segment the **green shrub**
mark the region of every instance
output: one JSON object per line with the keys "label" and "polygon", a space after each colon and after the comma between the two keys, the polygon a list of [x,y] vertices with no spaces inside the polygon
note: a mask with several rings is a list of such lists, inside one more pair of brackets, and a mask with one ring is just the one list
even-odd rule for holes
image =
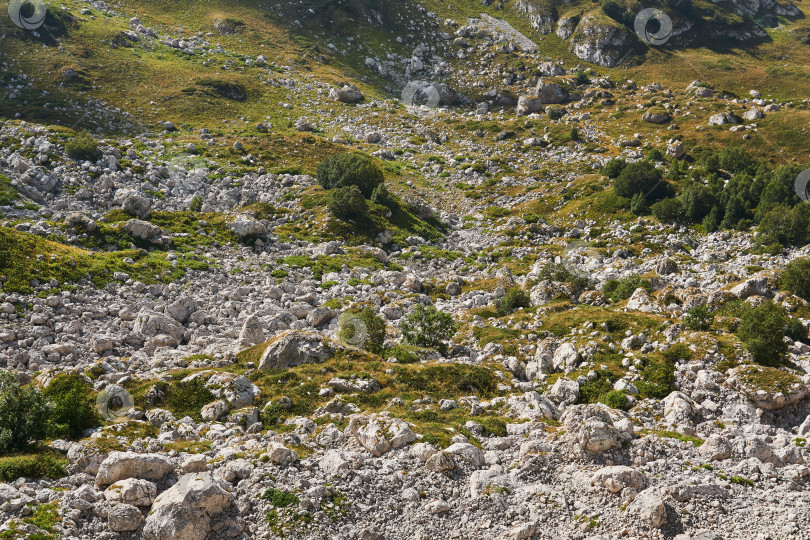
{"label": "green shrub", "polygon": [[709,330],[714,320],[714,316],[706,306],[699,305],[692,308],[684,315],[683,320],[686,327],[692,330],[699,331],[705,331]]}
{"label": "green shrub", "polygon": [[788,323],[788,319],[785,310],[779,306],[770,301],[759,306],[743,305],[739,325],[736,331],[737,335],[756,362],[766,364],[778,362],[787,351],[787,345],[783,339]]}
{"label": "green shrub", "polygon": [[397,385],[405,389],[426,393],[438,398],[446,398],[472,394],[480,396],[490,396],[497,390],[498,379],[492,370],[484,367],[452,363],[441,364],[423,367],[419,366],[399,366],[395,368]]}
{"label": "green shrub", "polygon": [[608,161],[602,168],[601,173],[609,178],[613,179],[619,176],[622,171],[627,165],[626,161],[622,159],[618,158],[613,158]]}
{"label": "green shrub", "polygon": [[344,221],[355,220],[362,220],[368,217],[369,211],[369,207],[367,201],[359,189],[355,186],[347,186],[334,189],[330,192],[327,206],[329,210],[335,217]]}
{"label": "green shrub", "polygon": [[602,397],[613,390],[613,385],[605,372],[597,371],[598,375],[596,379],[590,380],[581,386],[580,388],[578,400],[579,403],[595,403],[600,401]]}
{"label": "green shrub", "polygon": [[203,78],[195,81],[195,84],[209,89],[218,95],[227,99],[238,101],[244,101],[247,97],[247,90],[243,84],[236,82],[210,78]]}
{"label": "green shrub", "polygon": [[647,161],[638,161],[625,166],[614,181],[614,190],[616,194],[622,197],[632,198],[635,194],[640,193],[648,198],[657,198],[657,196],[665,191],[662,181],[662,174],[654,165]]}
{"label": "green shrub", "polygon": [[382,353],[386,330],[386,321],[375,314],[374,308],[366,307],[358,313],[345,312],[338,318],[339,336],[342,341],[349,344],[376,354]]}
{"label": "green shrub", "polygon": [[202,198],[198,195],[197,194],[192,200],[190,204],[189,209],[191,212],[200,212],[202,209],[202,202],[203,204]]}
{"label": "green shrub", "polygon": [[174,382],[168,385],[164,388],[166,397],[165,402],[166,407],[178,418],[189,416],[197,421],[201,420],[201,411],[202,407],[216,400],[216,396],[205,386],[202,378],[196,378],[185,382],[181,381]]}
{"label": "green shrub", "polygon": [[510,314],[519,308],[528,308],[531,304],[528,294],[519,287],[510,287],[506,292],[504,296],[496,301],[496,314],[500,317]]}
{"label": "green shrub", "polygon": [[382,183],[375,187],[371,197],[371,201],[376,204],[384,206],[392,206],[395,202],[395,200],[389,191],[384,183]]}
{"label": "green shrub", "polygon": [[682,343],[677,343],[662,352],[662,355],[666,361],[672,364],[678,361],[686,361],[690,360],[692,356],[692,352],[686,344]]}
{"label": "green shrub", "polygon": [[433,305],[426,307],[418,303],[406,317],[401,326],[402,333],[407,343],[427,347],[442,347],[445,341],[453,337],[459,327],[450,314],[438,311]]}
{"label": "green shrub", "polygon": [[637,288],[642,288],[651,293],[652,288],[649,281],[636,274],[635,274],[619,280],[611,279],[605,283],[603,291],[606,296],[613,302],[618,302],[630,298]]}
{"label": "green shrub", "polygon": [[806,300],[810,300],[810,258],[804,258],[800,259],[796,259],[787,264],[781,276],[781,285],[783,289],[793,294]]}
{"label": "green shrub", "polygon": [[810,204],[801,204],[791,209],[785,206],[778,206],[766,213],[759,224],[758,233],[758,244],[765,246],[776,244],[783,246],[797,246],[807,244],[810,240]]}
{"label": "green shrub", "polygon": [[78,439],[84,430],[100,425],[100,419],[92,395],[92,385],[79,374],[70,374],[64,373],[54,378],[43,393],[51,406],[48,427],[48,436],[55,438]]}
{"label": "green shrub", "polygon": [[641,192],[634,194],[631,200],[630,206],[630,210],[633,214],[641,216],[641,215],[645,215],[649,212],[649,208],[647,204],[647,200]]}
{"label": "green shrub", "polygon": [[560,282],[564,282],[573,285],[574,291],[574,295],[578,297],[583,292],[591,288],[592,284],[589,278],[584,276],[580,276],[570,271],[564,264],[548,263],[541,270],[539,274],[539,279]]}
{"label": "green shrub", "polygon": [[0,455],[24,450],[30,446],[44,439],[46,435],[49,411],[46,400],[42,393],[32,386],[22,386],[14,374],[3,370],[0,374]]}
{"label": "green shrub", "polygon": [[651,209],[653,216],[662,223],[674,222],[683,220],[685,216],[683,205],[680,200],[673,198],[666,198],[652,205]]}
{"label": "green shrub", "polygon": [[557,105],[551,105],[546,108],[546,112],[549,119],[554,120],[558,120],[565,115],[565,109]]}
{"label": "green shrub", "polygon": [[634,381],[634,385],[638,388],[641,397],[648,398],[662,399],[675,390],[675,382],[674,367],[665,361],[660,363],[651,363],[644,367],[641,372],[643,380]]}
{"label": "green shrub", "polygon": [[808,330],[798,319],[790,318],[786,326],[785,335],[795,341],[806,342],[808,341]]}
{"label": "green shrub", "polygon": [[685,217],[691,222],[695,223],[700,222],[710,213],[717,203],[717,200],[709,188],[697,182],[692,182],[680,193],[680,200]]}
{"label": "green shrub", "polygon": [[291,505],[298,505],[300,501],[298,497],[293,493],[269,487],[261,497],[263,499],[269,501],[271,505],[277,508],[284,508]]}
{"label": "green shrub", "polygon": [[359,154],[338,153],[330,156],[320,164],[317,170],[317,181],[325,189],[332,189],[351,186],[356,186],[366,198],[371,197],[376,187],[384,182],[383,172],[375,162],[367,156]]}
{"label": "green shrub", "polygon": [[628,396],[624,392],[612,390],[604,395],[600,401],[609,407],[616,409],[625,409],[628,404]]}
{"label": "green shrub", "polygon": [[65,150],[68,156],[76,160],[96,161],[101,157],[101,153],[98,148],[98,143],[88,132],[83,131],[67,142],[65,146]]}
{"label": "green shrub", "polygon": [[5,482],[10,482],[20,478],[40,478],[47,477],[53,479],[58,479],[65,476],[65,467],[67,464],[67,460],[53,455],[45,454],[28,455],[9,457],[0,459],[0,481]]}

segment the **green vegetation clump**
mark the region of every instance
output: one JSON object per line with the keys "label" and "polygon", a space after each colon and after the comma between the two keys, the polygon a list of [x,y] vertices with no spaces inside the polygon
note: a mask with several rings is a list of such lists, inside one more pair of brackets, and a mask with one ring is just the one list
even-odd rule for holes
{"label": "green vegetation clump", "polygon": [[644,288],[647,292],[651,292],[652,288],[649,281],[636,274],[635,274],[619,280],[615,279],[610,279],[605,283],[603,291],[606,296],[613,302],[618,302],[630,298],[637,288]]}
{"label": "green vegetation clump", "polygon": [[699,331],[706,331],[710,329],[715,317],[706,306],[699,305],[692,308],[684,315],[683,320],[686,327],[692,330]]}
{"label": "green vegetation clump", "polygon": [[97,161],[101,156],[97,141],[88,132],[84,131],[74,137],[66,143],[65,148],[67,155],[73,159],[81,161]]}
{"label": "green vegetation clump", "polygon": [[67,464],[67,460],[59,456],[47,454],[32,454],[19,456],[0,458],[0,481],[5,482],[10,482],[22,477],[27,478],[40,478],[47,477],[53,479],[58,479],[64,477],[66,473],[65,468]]}
{"label": "green vegetation clump", "polygon": [[520,308],[527,308],[531,306],[529,296],[525,291],[518,287],[511,287],[505,292],[504,296],[496,301],[496,314],[500,317],[510,314]]}
{"label": "green vegetation clump", "polygon": [[673,198],[666,198],[652,205],[651,212],[656,219],[664,223],[680,221],[685,217],[685,213],[683,205],[679,199]]}
{"label": "green vegetation clump", "polygon": [[613,179],[617,178],[622,171],[627,165],[627,163],[625,160],[618,158],[613,158],[608,161],[602,168],[601,173],[609,178]]}
{"label": "green vegetation clump", "polygon": [[402,366],[395,368],[397,385],[407,389],[419,391],[440,398],[450,398],[472,393],[481,396],[488,396],[493,394],[497,388],[498,380],[492,370],[483,367],[460,364],[441,364],[424,367],[418,366]]}
{"label": "green vegetation clump", "polygon": [[55,438],[76,439],[80,438],[84,430],[100,425],[100,419],[92,395],[92,386],[80,374],[59,374],[49,385],[45,390],[44,394],[50,405],[50,417],[48,427],[48,436]]}
{"label": "green vegetation clump", "polygon": [[317,178],[319,185],[328,190],[352,186],[356,186],[365,198],[371,197],[376,187],[384,182],[383,171],[370,157],[355,153],[338,153],[330,156],[319,165],[317,171]]}
{"label": "green vegetation clump", "polygon": [[201,411],[202,407],[216,400],[216,396],[205,386],[202,378],[195,378],[188,381],[179,381],[168,384],[164,383],[158,383],[159,391],[165,392],[165,406],[169,410],[178,418],[189,416],[198,421],[201,421]]}
{"label": "green vegetation clump", "polygon": [[44,439],[46,435],[49,415],[49,411],[45,396],[37,389],[30,385],[22,386],[13,373],[3,370],[0,374],[0,455],[22,451]]}
{"label": "green vegetation clump", "polygon": [[198,195],[192,199],[192,200],[189,207],[189,211],[194,212],[200,212],[202,209],[202,202],[203,204],[202,198]]}
{"label": "green vegetation clump", "polygon": [[776,364],[787,351],[787,345],[783,339],[788,323],[787,315],[784,309],[770,301],[758,306],[743,305],[739,324],[736,333],[756,362],[763,364]]}
{"label": "green vegetation clump", "polygon": [[0,206],[11,206],[15,201],[19,199],[19,195],[15,189],[12,186],[9,178],[4,175],[0,174]]}
{"label": "green vegetation clump", "polygon": [[262,496],[262,498],[268,501],[276,508],[284,508],[293,505],[299,504],[300,500],[294,493],[289,492],[273,488],[268,488]]}
{"label": "green vegetation clump", "polygon": [[573,294],[578,297],[583,292],[591,288],[592,284],[589,278],[578,275],[572,272],[562,264],[552,263],[547,263],[541,270],[539,274],[539,279],[559,282],[570,283],[573,287]]}
{"label": "green vegetation clump", "polygon": [[418,303],[413,310],[407,315],[401,326],[403,336],[408,343],[415,345],[427,347],[440,347],[456,333],[458,326],[450,314],[438,311],[433,305],[426,307]]}
{"label": "green vegetation clump", "polygon": [[642,397],[647,398],[663,399],[668,395],[675,390],[675,379],[674,368],[669,362],[660,362],[656,363],[650,363],[641,370],[642,380],[635,381],[634,383]]}
{"label": "green vegetation clump", "polygon": [[369,213],[369,207],[367,201],[357,186],[351,185],[333,189],[330,193],[327,205],[328,209],[335,217],[344,221],[355,220],[363,220],[367,218]]}
{"label": "green vegetation clump", "polygon": [[386,321],[377,315],[373,308],[367,306],[358,313],[348,312],[343,313],[338,319],[339,337],[343,342],[366,350],[375,354],[382,354],[385,339],[386,327]]}
{"label": "green vegetation clump", "polygon": [[639,192],[646,198],[656,197],[659,193],[665,193],[661,171],[648,161],[644,160],[628,164],[623,168],[614,181],[614,190],[616,194],[622,197],[631,198]]}
{"label": "green vegetation clump", "polygon": [[810,300],[810,258],[800,258],[792,261],[787,264],[781,276],[781,286],[787,291],[797,296],[806,300]]}
{"label": "green vegetation clump", "polygon": [[247,97],[247,92],[245,87],[241,83],[211,78],[203,78],[195,81],[195,84],[206,88],[218,95],[227,99],[238,101],[244,101]]}

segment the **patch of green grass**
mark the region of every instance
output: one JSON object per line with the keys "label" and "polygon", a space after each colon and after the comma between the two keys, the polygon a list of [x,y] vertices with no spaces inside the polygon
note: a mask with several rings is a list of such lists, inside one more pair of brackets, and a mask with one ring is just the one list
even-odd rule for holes
{"label": "patch of green grass", "polygon": [[679,440],[684,442],[688,442],[692,443],[696,447],[700,447],[705,441],[699,437],[686,435],[680,433],[676,431],[664,430],[653,430],[650,432],[660,437],[671,438]]}
{"label": "patch of green grass", "polygon": [[294,504],[299,504],[300,500],[294,493],[289,492],[273,488],[268,488],[262,496],[262,498],[268,501],[276,508],[284,508]]}
{"label": "patch of green grass", "polygon": [[21,477],[32,478],[39,478],[48,477],[52,479],[62,478],[66,475],[65,468],[67,464],[67,460],[60,456],[56,455],[55,454],[32,454],[0,458],[0,481],[9,482]]}
{"label": "patch of green grass", "polygon": [[749,365],[742,367],[738,370],[738,377],[741,382],[756,389],[763,390],[773,393],[780,392],[787,395],[792,389],[794,385],[800,381],[797,375],[774,367]]}
{"label": "patch of green grass", "polygon": [[754,482],[751,480],[741,476],[733,476],[730,480],[731,483],[743,486],[752,487],[754,486]]}
{"label": "patch of green grass", "polygon": [[13,205],[15,201],[19,199],[19,195],[10,182],[9,178],[4,175],[0,174],[0,206],[9,206]]}
{"label": "patch of green grass", "polygon": [[430,366],[399,366],[395,367],[397,385],[402,388],[425,393],[438,398],[450,398],[472,393],[484,397],[493,395],[497,387],[498,380],[492,370],[483,367],[458,364],[439,364]]}

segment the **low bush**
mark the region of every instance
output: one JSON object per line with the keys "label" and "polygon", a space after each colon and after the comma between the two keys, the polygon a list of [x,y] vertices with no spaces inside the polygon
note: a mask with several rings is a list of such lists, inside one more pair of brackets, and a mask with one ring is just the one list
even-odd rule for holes
{"label": "low bush", "polygon": [[372,307],[365,307],[359,313],[345,312],[338,318],[339,337],[343,342],[376,354],[382,354],[386,330],[386,321],[377,315]]}
{"label": "low bush", "polygon": [[101,424],[92,394],[92,385],[80,375],[71,373],[57,375],[45,390],[44,394],[50,405],[50,415],[48,425],[48,436],[55,438],[76,439],[80,438],[84,430]]}
{"label": "low bush", "polygon": [[0,455],[24,450],[44,439],[47,433],[49,411],[45,396],[36,388],[30,385],[24,386],[20,384],[17,378],[13,373],[3,370],[0,374]]}
{"label": "low bush", "polygon": [[81,161],[96,161],[101,157],[101,153],[98,148],[98,143],[88,132],[84,131],[74,137],[66,143],[65,148],[66,154],[73,159]]}
{"label": "low bush", "polygon": [[503,297],[496,301],[496,314],[500,317],[510,314],[517,310],[519,308],[527,308],[531,306],[529,296],[525,291],[518,287],[511,287],[506,292]]}
{"label": "low bush", "polygon": [[0,458],[0,481],[5,482],[10,482],[20,478],[40,478],[47,477],[53,479],[59,479],[66,475],[65,468],[67,464],[67,460],[63,458],[48,454],[35,454],[28,455]]}
{"label": "low bush", "polygon": [[692,308],[684,315],[683,320],[686,327],[692,330],[699,331],[706,331],[710,329],[715,317],[706,306],[699,305]]}
{"label": "low bush", "polygon": [[606,282],[603,289],[604,294],[613,302],[618,302],[630,298],[637,288],[642,288],[649,292],[652,290],[650,282],[635,274],[619,280],[611,279]]}
{"label": "low bush", "polygon": [[368,217],[369,210],[368,203],[359,189],[355,186],[348,186],[331,190],[329,194],[329,201],[327,207],[332,214],[337,218],[344,221],[355,220],[361,220]]}
{"label": "low bush", "polygon": [[810,300],[810,258],[796,259],[787,264],[781,276],[781,287],[788,292],[793,294],[806,300]]}
{"label": "low bush", "polygon": [[370,198],[376,187],[384,182],[383,172],[375,162],[369,157],[361,154],[351,153],[338,153],[330,156],[319,165],[317,171],[317,178],[319,185],[328,190],[345,187],[354,186],[358,188],[364,197]]}
{"label": "low bush", "polygon": [[415,345],[427,347],[440,347],[456,333],[458,326],[451,315],[437,310],[434,306],[426,307],[418,303],[413,310],[407,315],[401,326],[403,336],[408,343]]}
{"label": "low bush", "polygon": [[770,301],[759,306],[743,305],[739,325],[736,331],[737,335],[756,362],[764,364],[772,364],[778,362],[787,351],[787,345],[783,339],[788,325],[788,318],[784,309]]}
{"label": "low bush", "polygon": [[330,193],[327,205],[330,212],[337,218],[344,221],[355,220],[361,220],[367,218],[369,213],[369,207],[367,202],[360,190],[355,185],[333,189]]}

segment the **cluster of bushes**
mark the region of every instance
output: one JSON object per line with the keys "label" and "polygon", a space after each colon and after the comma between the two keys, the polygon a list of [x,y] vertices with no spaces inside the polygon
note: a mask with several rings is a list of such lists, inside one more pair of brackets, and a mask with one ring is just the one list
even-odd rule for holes
{"label": "cluster of bushes", "polygon": [[79,438],[83,430],[100,425],[100,418],[94,406],[91,387],[82,376],[75,374],[63,374],[56,377],[44,392],[32,385],[22,385],[13,373],[3,370],[0,374],[0,455],[26,450],[47,437],[58,438]]}
{"label": "cluster of bushes", "polygon": [[452,338],[458,329],[458,325],[450,314],[439,311],[433,306],[426,307],[418,303],[406,317],[401,326],[402,335],[407,343],[414,345],[444,350],[446,341]]}
{"label": "cluster of bushes", "polygon": [[339,336],[343,342],[366,350],[376,354],[382,354],[385,339],[386,327],[385,320],[375,314],[374,308],[366,307],[358,312],[345,312],[338,318]]}
{"label": "cluster of bushes", "polygon": [[501,317],[512,313],[520,308],[527,308],[531,305],[529,296],[525,291],[518,287],[511,287],[505,291],[504,296],[497,300],[495,304],[498,317]]}
{"label": "cluster of bushes", "polygon": [[630,298],[637,288],[644,288],[648,293],[652,291],[651,283],[637,274],[633,274],[620,280],[614,279],[610,279],[604,284],[603,291],[605,296],[615,303]]}
{"label": "cluster of bushes", "polygon": [[584,276],[578,275],[572,272],[562,264],[552,263],[548,263],[540,270],[539,277],[541,280],[545,280],[568,283],[572,285],[574,295],[578,297],[583,292],[591,288],[593,284],[590,279]]}
{"label": "cluster of bushes", "polygon": [[675,160],[666,175],[654,165],[659,153],[650,152],[646,159],[629,164],[620,159],[612,159],[604,165],[601,173],[614,180],[614,194],[627,199],[630,210],[639,215],[651,212],[658,221],[700,224],[710,233],[720,228],[744,230],[758,224],[758,240],[761,245],[774,249],[784,246],[801,245],[810,242],[810,205],[804,204],[794,191],[795,179],[804,167],[796,165],[786,165],[773,170],[764,161],[755,161],[742,147],[728,147],[700,155],[696,165],[686,174]]}
{"label": "cluster of bushes", "polygon": [[338,153],[329,157],[320,164],[317,170],[317,178],[319,185],[330,191],[327,207],[336,218],[346,221],[353,220],[366,220],[374,206],[391,206],[395,201],[385,185],[382,171],[372,159],[365,155],[353,153]]}
{"label": "cluster of bushes", "polygon": [[788,346],[782,337],[786,336],[796,341],[806,342],[808,338],[807,329],[796,319],[789,317],[784,308],[772,302],[768,301],[759,306],[753,306],[747,303],[740,304],[738,313],[740,321],[735,333],[756,362],[767,365],[778,364],[787,351]]}
{"label": "cluster of bushes", "polygon": [[66,143],[65,148],[66,154],[73,159],[83,161],[97,161],[101,156],[97,141],[88,132],[83,131]]}

